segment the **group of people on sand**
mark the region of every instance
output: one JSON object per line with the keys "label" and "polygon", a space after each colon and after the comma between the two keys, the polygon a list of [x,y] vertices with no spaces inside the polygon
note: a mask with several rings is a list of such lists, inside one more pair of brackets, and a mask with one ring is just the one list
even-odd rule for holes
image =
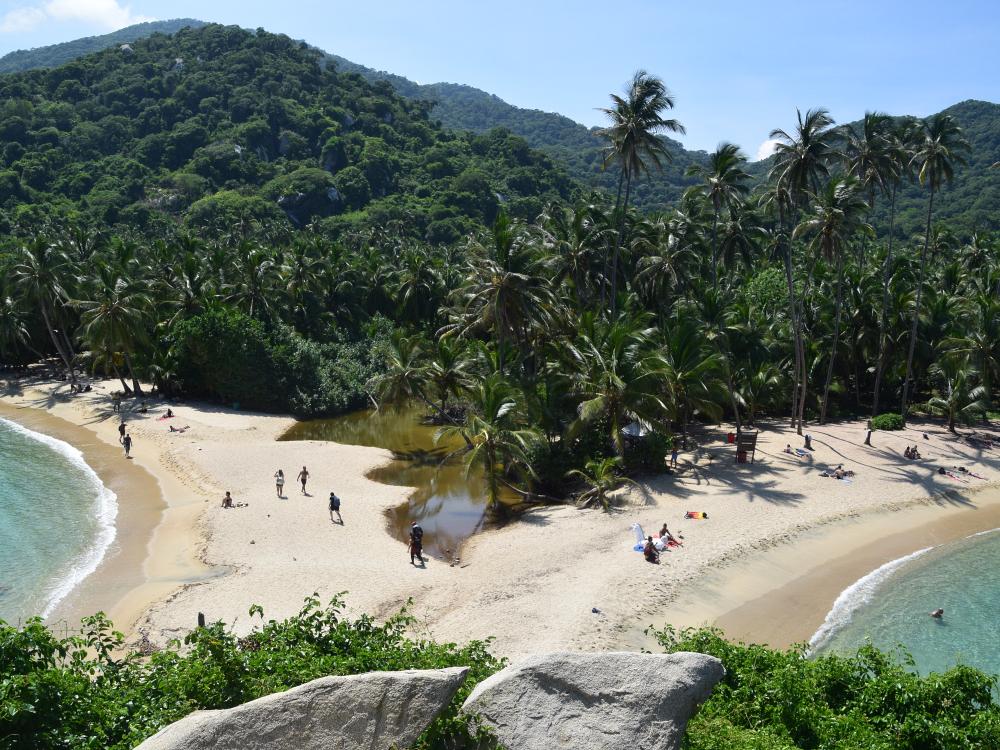
{"label": "group of people on sand", "polygon": [[666,551],[671,547],[678,547],[683,546],[683,542],[669,531],[666,523],[664,523],[656,539],[652,536],[648,536],[643,552],[646,561],[656,564],[660,563],[660,553]]}
{"label": "group of people on sand", "polygon": [[845,469],[841,463],[831,471],[827,470],[820,473],[820,476],[825,477],[832,477],[840,480],[856,476],[853,470]]}
{"label": "group of people on sand", "polygon": [[[301,485],[301,494],[309,496],[306,489],[309,477],[311,476],[306,466],[303,466],[301,470],[296,477],[296,481],[299,481]],[[284,498],[283,490],[285,482],[284,474],[282,469],[278,469],[274,474],[277,497]]]}
{"label": "group of people on sand", "polygon": [[904,449],[904,457],[909,460],[920,460],[923,458],[920,453],[916,445],[915,444],[912,448],[908,447]]}

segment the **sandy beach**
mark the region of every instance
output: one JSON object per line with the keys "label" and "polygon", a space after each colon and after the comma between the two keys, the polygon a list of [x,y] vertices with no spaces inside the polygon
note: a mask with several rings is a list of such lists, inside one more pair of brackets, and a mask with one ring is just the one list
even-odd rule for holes
{"label": "sandy beach", "polygon": [[[938,423],[913,422],[907,431],[875,434],[872,447],[864,446],[865,425],[855,422],[809,427],[815,450],[803,459],[781,452],[786,443],[801,447],[803,441],[783,424],[762,424],[755,464],[736,464],[722,426],[704,433],[698,452],[681,452],[682,471],[622,492],[621,507],[609,513],[563,506],[540,508],[499,530],[479,534],[465,545],[459,565],[431,559],[425,568],[410,566],[405,544],[388,533],[383,511],[405,501],[408,489],[374,482],[366,475],[389,459],[388,451],[316,441],[275,442],[294,421],[285,417],[235,412],[204,404],[174,404],[175,419],[160,420],[166,407],[151,400],[149,414],[129,416],[134,461],[122,457],[109,395],[118,382],[96,383],[94,392],[70,397],[65,385],[26,380],[7,383],[0,401],[0,415],[44,432],[60,429],[120,497],[118,541],[100,568],[59,608],[61,618],[106,608],[120,627],[160,642],[191,630],[199,612],[243,630],[250,628],[249,607],[261,603],[268,619],[292,615],[314,591],[322,600],[344,591],[350,614],[390,615],[411,599],[420,634],[450,642],[495,636],[494,651],[507,657],[557,648],[586,650],[650,645],[641,630],[648,625],[717,623],[733,636],[782,645],[810,637],[841,590],[876,566],[921,547],[1000,525],[1000,492],[989,488],[1000,480],[1000,450],[984,451],[956,439]],[[652,534],[665,521],[685,546],[663,555],[661,566],[649,565],[632,548],[632,523]],[[960,481],[936,473],[937,466],[966,466],[986,478]],[[325,499],[332,489],[343,499],[343,525],[331,522]],[[820,476],[820,470],[842,463],[857,474],[850,483]],[[277,499],[272,475],[280,467],[286,474],[285,498]],[[303,495],[293,479],[303,465],[309,467],[308,495]],[[925,459],[914,463],[903,458],[903,448],[917,443]],[[244,506],[229,511],[219,507],[226,489]],[[708,521],[683,520],[686,510],[707,511]],[[185,433],[171,433],[168,425],[191,427]]]}

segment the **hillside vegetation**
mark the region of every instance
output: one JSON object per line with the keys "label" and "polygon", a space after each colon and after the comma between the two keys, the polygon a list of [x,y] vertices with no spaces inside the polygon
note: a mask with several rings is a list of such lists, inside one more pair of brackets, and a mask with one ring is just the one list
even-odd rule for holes
{"label": "hillside vegetation", "polygon": [[[617,186],[617,171],[603,169],[603,142],[596,132],[559,114],[517,107],[472,86],[453,83],[418,84],[402,76],[370,68],[334,54],[322,53],[326,62],[333,62],[339,71],[358,74],[373,84],[385,80],[404,98],[431,102],[430,117],[449,130],[485,133],[495,128],[504,128],[555,159],[580,185],[613,193]],[[951,115],[965,132],[973,149],[969,166],[960,169],[953,184],[939,195],[940,216],[948,220],[954,231],[964,234],[1000,227],[996,206],[1000,205],[1000,170],[990,170],[991,165],[1000,161],[1000,104],[970,100],[951,106],[942,112]],[[57,65],[90,53],[160,32],[169,34],[186,26],[197,27],[205,23],[190,19],[141,24],[109,34],[33,50],[13,52],[0,59],[0,72],[12,72]],[[705,152],[688,150],[675,140],[662,138],[674,160],[635,186],[634,203],[642,211],[661,211],[674,205],[694,180],[685,173],[691,165],[705,165],[709,157]],[[898,197],[897,236],[906,237],[921,230],[923,195],[917,185],[904,185]],[[749,166],[750,174],[762,182],[770,164],[770,160]],[[876,215],[884,218],[884,210],[876,206]],[[755,144],[742,144],[750,150]],[[857,122],[847,124],[857,128]]]}
{"label": "hillside vegetation", "polygon": [[402,99],[387,86],[321,67],[319,54],[283,36],[212,25],[167,36],[157,34],[123,49],[115,47],[57,67],[0,77],[0,131],[5,145],[0,160],[0,225],[7,231],[61,219],[150,229],[175,222],[226,229],[251,219],[297,227],[317,222],[334,231],[397,224],[410,236],[448,243],[494,220],[501,203],[511,215],[534,218],[549,199],[570,197],[571,181],[545,156],[530,149],[524,141],[501,131],[481,136],[451,133],[428,121],[425,104]]}

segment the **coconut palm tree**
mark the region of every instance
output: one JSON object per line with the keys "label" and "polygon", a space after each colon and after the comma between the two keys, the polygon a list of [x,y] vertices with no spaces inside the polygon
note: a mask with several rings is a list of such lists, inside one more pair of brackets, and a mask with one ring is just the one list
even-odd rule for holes
{"label": "coconut palm tree", "polygon": [[918,143],[911,162],[916,170],[920,184],[928,189],[928,204],[923,246],[918,265],[918,274],[910,334],[910,340],[902,392],[901,414],[905,423],[907,412],[913,357],[916,345],[917,330],[925,276],[925,266],[930,240],[934,195],[944,184],[952,179],[955,166],[966,162],[962,153],[968,151],[970,147],[961,130],[949,115],[939,114],[923,122],[921,130],[922,139]]}
{"label": "coconut palm tree", "polygon": [[622,459],[618,456],[608,458],[592,459],[587,461],[583,470],[575,469],[568,471],[565,477],[579,479],[585,483],[588,488],[577,496],[577,504],[581,507],[590,507],[598,504],[606,511],[610,509],[611,501],[609,494],[625,484],[636,484],[633,480],[620,474]]}
{"label": "coconut palm tree", "polygon": [[[605,152],[605,167],[614,162],[618,163],[620,171],[615,207],[618,229],[614,244],[611,268],[611,315],[615,315],[619,256],[625,220],[631,194],[632,183],[643,172],[648,171],[650,164],[660,169],[663,163],[671,161],[672,157],[664,141],[657,136],[664,132],[685,133],[684,127],[676,119],[664,119],[663,113],[674,107],[674,99],[661,80],[640,69],[633,76],[624,96],[611,94],[613,107],[600,109],[609,119],[611,124],[599,132],[608,142]],[[621,192],[624,184],[624,198]]]}
{"label": "coconut palm tree", "polygon": [[956,433],[956,420],[960,419],[965,423],[970,423],[985,415],[987,406],[985,398],[986,390],[983,385],[973,385],[977,375],[976,370],[970,366],[967,357],[944,356],[930,368],[929,374],[940,379],[942,386],[941,394],[930,399],[927,404],[931,409],[946,416],[948,420],[948,431]]}
{"label": "coconut palm tree", "polygon": [[529,457],[530,449],[541,441],[541,436],[536,430],[529,428],[514,389],[497,373],[485,378],[469,391],[470,409],[463,425],[443,427],[438,433],[440,437],[461,435],[469,447],[464,458],[468,473],[476,465],[482,466],[487,484],[487,495],[491,509],[498,510],[500,505],[501,484],[518,491],[508,479],[517,473],[523,477],[535,475]]}
{"label": "coconut palm tree", "polygon": [[15,252],[11,277],[22,299],[35,306],[41,314],[44,324],[57,353],[61,358],[72,383],[76,382],[74,363],[75,354],[63,327],[62,332],[57,328],[61,313],[68,297],[67,282],[71,279],[73,268],[69,258],[55,245],[40,237],[19,247]]}
{"label": "coconut palm tree", "polygon": [[809,194],[820,193],[820,179],[828,178],[830,162],[835,158],[834,139],[836,135],[833,120],[826,109],[807,110],[805,116],[797,109],[797,126],[791,134],[782,129],[771,130],[770,138],[775,139],[775,160],[767,178],[773,183],[784,185],[794,206],[801,208],[807,203]]}
{"label": "coconut palm tree", "polygon": [[567,279],[572,282],[574,294],[583,306],[590,298],[590,285],[597,268],[597,253],[610,239],[611,231],[607,225],[607,220],[595,205],[580,206],[574,209],[552,203],[539,218],[542,243],[545,253],[543,264],[548,271],[553,283],[558,286]]}
{"label": "coconut palm tree", "polygon": [[631,421],[649,424],[662,423],[669,410],[662,397],[663,387],[664,361],[654,347],[655,329],[647,326],[648,318],[644,316],[628,317],[624,315],[611,323],[591,321],[575,342],[567,345],[567,353],[574,366],[574,391],[577,397],[577,416],[568,429],[568,437],[575,437],[586,428],[605,419],[609,430],[608,440],[618,456],[624,456],[625,447],[622,429]]}
{"label": "coconut palm tree", "polygon": [[749,190],[747,183],[751,176],[743,169],[747,160],[735,144],[722,142],[710,156],[707,165],[693,164],[686,171],[686,175],[700,178],[704,183],[700,189],[710,201],[713,207],[712,242],[712,267],[713,289],[718,287],[719,244],[718,237],[718,226],[721,212],[726,209],[732,212]]}
{"label": "coconut palm tree", "polygon": [[859,233],[874,234],[874,230],[863,220],[870,208],[859,192],[860,185],[854,177],[837,180],[830,180],[821,194],[815,195],[813,213],[805,218],[796,228],[793,234],[794,238],[807,236],[812,237],[810,245],[826,259],[835,263],[837,281],[834,332],[820,410],[820,424],[825,424],[829,395],[841,330],[845,252],[850,241]]}
{"label": "coconut palm tree", "polygon": [[132,354],[138,346],[148,342],[149,314],[153,307],[153,301],[138,283],[119,277],[113,267],[104,265],[99,267],[88,299],[73,301],[73,305],[80,310],[80,327],[78,334],[91,350],[121,355],[132,383],[132,391],[136,396],[143,393],[133,366]]}
{"label": "coconut palm tree", "polygon": [[666,400],[670,403],[672,419],[680,420],[683,438],[686,442],[688,424],[693,415],[702,414],[713,419],[721,418],[722,410],[720,404],[724,399],[725,386],[719,375],[725,372],[725,363],[721,355],[710,347],[698,325],[687,316],[671,322],[663,337],[662,358],[666,365],[663,380],[665,386]]}

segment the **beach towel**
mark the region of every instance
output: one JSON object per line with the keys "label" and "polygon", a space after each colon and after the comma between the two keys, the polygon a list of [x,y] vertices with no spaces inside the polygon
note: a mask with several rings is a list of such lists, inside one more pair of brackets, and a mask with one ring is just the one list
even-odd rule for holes
{"label": "beach towel", "polygon": [[799,457],[803,457],[807,455],[807,453],[804,449],[798,448],[799,449],[795,449],[795,454]]}
{"label": "beach towel", "polygon": [[841,478],[837,480],[841,482],[843,483],[850,484],[854,483],[853,482],[853,480],[845,477],[846,478]]}
{"label": "beach towel", "polygon": [[695,511],[687,511],[684,516],[685,519],[703,520],[707,520],[708,516],[707,512]]}

